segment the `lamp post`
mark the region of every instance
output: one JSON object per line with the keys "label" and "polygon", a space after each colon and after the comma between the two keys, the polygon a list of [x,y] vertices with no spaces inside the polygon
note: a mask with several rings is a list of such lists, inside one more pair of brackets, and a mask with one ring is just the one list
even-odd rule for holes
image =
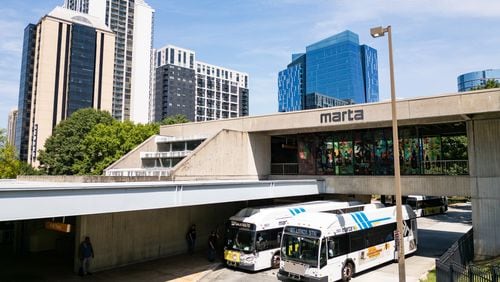
{"label": "lamp post", "polygon": [[394,173],[395,177],[394,185],[395,183],[396,208],[397,234],[396,243],[398,247],[397,251],[398,257],[399,281],[402,282],[406,281],[405,272],[405,261],[404,250],[403,229],[402,204],[402,197],[400,175],[399,152],[399,144],[397,120],[396,103],[395,91],[394,72],[392,48],[392,40],[391,27],[390,25],[385,28],[379,27],[371,28],[370,32],[372,37],[376,38],[383,36],[386,32],[388,36],[389,56],[390,70],[391,98],[392,118],[393,144]]}

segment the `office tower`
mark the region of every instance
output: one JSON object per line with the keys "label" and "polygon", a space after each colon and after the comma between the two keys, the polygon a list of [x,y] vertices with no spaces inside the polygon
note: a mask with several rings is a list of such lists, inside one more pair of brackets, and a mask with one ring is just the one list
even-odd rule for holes
{"label": "office tower", "polygon": [[153,18],[154,10],[142,0],[65,0],[64,7],[103,19],[105,23],[116,35],[113,93],[113,106],[112,113],[113,117],[119,120],[130,120],[141,123],[149,122],[150,99],[152,95],[151,82],[151,59]]}
{"label": "office tower", "polygon": [[14,145],[15,143],[15,136],[16,126],[18,111],[17,109],[12,109],[9,113],[8,117],[7,132],[7,141],[10,145]]}
{"label": "office tower", "polygon": [[285,70],[281,71],[278,76],[278,97],[279,111],[282,112],[341,105],[355,103],[378,102],[378,78],[377,55],[376,50],[366,45],[360,45],[358,35],[350,31],[346,31],[319,41],[306,47],[306,53],[292,54],[292,61]]}
{"label": "office tower", "polygon": [[462,92],[469,91],[479,88],[484,87],[488,80],[493,80],[500,84],[500,69],[486,69],[486,70],[471,72],[463,74],[457,77],[457,82],[458,92]]}
{"label": "office tower", "polygon": [[169,45],[155,51],[154,63],[155,67],[155,94],[153,102],[154,116],[154,121],[160,121],[166,117],[181,114],[185,115],[190,121],[202,121],[245,116],[249,114],[249,101],[248,74],[241,72],[201,62],[196,60],[196,55],[194,51]]}
{"label": "office tower", "polygon": [[51,135],[54,128],[59,122],[65,119],[78,109],[92,107],[98,109],[111,111],[112,106],[113,68],[114,57],[115,35],[100,19],[84,14],[63,8],[57,7],[41,19],[37,25],[30,24],[25,28],[19,99],[19,112],[16,133],[16,147],[22,160],[38,166],[37,155],[38,151],[43,148],[46,139]]}

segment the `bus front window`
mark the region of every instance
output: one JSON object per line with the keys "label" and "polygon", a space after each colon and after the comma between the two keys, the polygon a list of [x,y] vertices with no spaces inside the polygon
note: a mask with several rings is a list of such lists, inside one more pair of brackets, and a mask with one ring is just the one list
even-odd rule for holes
{"label": "bus front window", "polygon": [[255,231],[245,230],[247,229],[233,228],[235,227],[227,229],[226,240],[226,247],[229,249],[242,251],[247,252],[251,252],[254,250],[255,242]]}
{"label": "bus front window", "polygon": [[313,267],[318,267],[318,258],[320,241],[317,239],[305,237],[289,234],[284,234],[283,237],[281,252],[282,258],[302,263],[307,264]]}

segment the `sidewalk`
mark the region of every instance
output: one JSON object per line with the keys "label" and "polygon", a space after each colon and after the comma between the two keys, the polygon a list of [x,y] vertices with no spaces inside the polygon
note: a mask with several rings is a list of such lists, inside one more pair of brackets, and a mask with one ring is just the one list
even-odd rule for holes
{"label": "sidewalk", "polygon": [[43,262],[34,263],[30,262],[21,266],[17,265],[14,270],[11,268],[6,271],[0,267],[0,281],[6,282],[15,281],[64,281],[71,282],[94,281],[108,281],[131,282],[141,281],[154,282],[161,282],[170,281],[183,282],[198,281],[223,265],[220,261],[209,262],[204,251],[193,255],[184,254],[166,258],[140,263],[130,265],[114,269],[96,272],[91,275],[81,277],[70,271],[70,267],[57,265],[43,266]]}

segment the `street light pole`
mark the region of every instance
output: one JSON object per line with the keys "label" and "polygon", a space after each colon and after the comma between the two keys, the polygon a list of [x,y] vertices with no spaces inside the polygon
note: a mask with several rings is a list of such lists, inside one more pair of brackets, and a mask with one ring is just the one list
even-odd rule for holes
{"label": "street light pole", "polygon": [[391,98],[392,120],[393,144],[394,174],[395,175],[394,182],[395,187],[396,207],[397,233],[396,244],[399,246],[397,250],[398,258],[399,282],[406,282],[405,271],[405,262],[403,232],[402,200],[401,184],[400,177],[399,148],[399,143],[397,119],[396,100],[395,91],[394,72],[393,59],[391,26],[387,26],[387,28],[377,27],[371,29],[371,34],[374,38],[383,36],[387,31],[388,35],[389,56],[390,70]]}

